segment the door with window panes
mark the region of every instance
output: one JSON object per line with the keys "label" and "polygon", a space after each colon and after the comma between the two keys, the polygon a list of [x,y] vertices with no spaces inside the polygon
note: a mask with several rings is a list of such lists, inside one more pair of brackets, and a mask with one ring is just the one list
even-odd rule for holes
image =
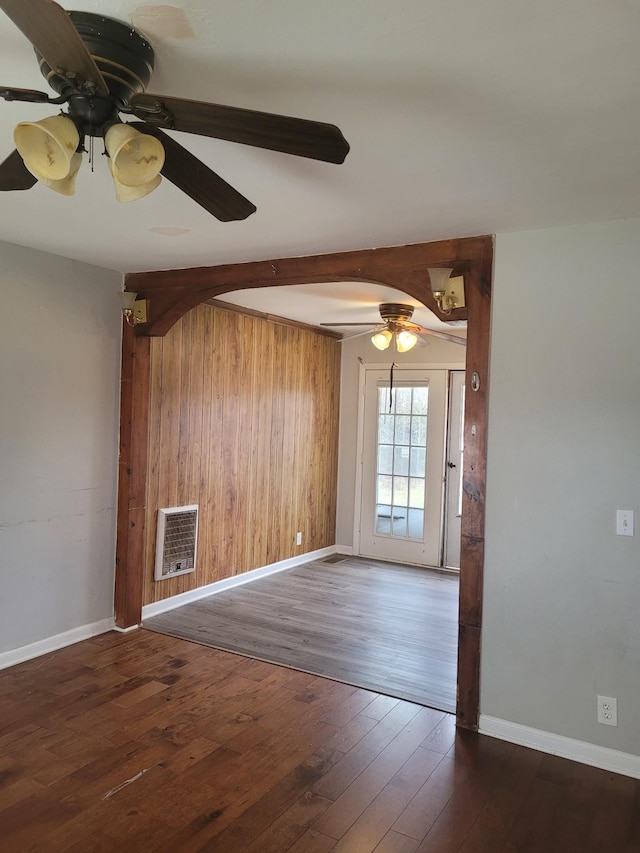
{"label": "door with window panes", "polygon": [[443,476],[445,437],[447,371],[403,370],[396,368],[391,389],[389,370],[367,370],[365,381],[362,488],[360,520],[360,554],[392,561],[437,566],[441,564],[442,540]]}

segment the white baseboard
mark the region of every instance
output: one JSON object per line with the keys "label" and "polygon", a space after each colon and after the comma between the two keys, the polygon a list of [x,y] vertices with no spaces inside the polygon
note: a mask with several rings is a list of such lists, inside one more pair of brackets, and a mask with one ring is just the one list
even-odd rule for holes
{"label": "white baseboard", "polygon": [[479,733],[523,746],[633,778],[640,779],[640,756],[626,753],[518,724],[487,715],[480,715],[479,724]]}
{"label": "white baseboard", "polygon": [[181,606],[224,591],[311,561],[322,559],[336,553],[336,546],[330,546],[325,548],[310,552],[259,568],[188,591],[148,605],[144,605],[142,609],[142,619],[150,618]]}
{"label": "white baseboard", "polygon": [[12,650],[0,653],[0,670],[48,653],[109,631],[114,628],[114,618],[108,618],[76,628]]}
{"label": "white baseboard", "polygon": [[336,545],[335,550],[337,554],[348,556],[353,556],[353,550],[352,546],[342,545]]}

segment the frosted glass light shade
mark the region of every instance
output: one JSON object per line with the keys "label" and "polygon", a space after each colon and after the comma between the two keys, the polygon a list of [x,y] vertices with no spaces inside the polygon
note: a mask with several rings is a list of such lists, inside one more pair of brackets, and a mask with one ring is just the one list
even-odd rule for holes
{"label": "frosted glass light shade", "polygon": [[70,171],[72,160],[80,141],[78,130],[72,120],[63,115],[57,115],[34,122],[20,122],[14,130],[14,141],[18,151],[30,173],[40,180],[46,179],[54,181],[61,180],[67,177]]}
{"label": "frosted glass light shade", "polygon": [[115,173],[113,162],[110,158],[108,161],[114,183],[116,198],[118,202],[126,203],[140,199],[149,194],[160,185],[162,179],[159,174],[147,183],[136,186],[131,186],[120,182]]}
{"label": "frosted glass light shade", "polygon": [[164,164],[165,154],[161,141],[150,135],[141,133],[130,125],[123,123],[118,123],[110,126],[105,135],[105,145],[109,156],[114,178],[120,184],[130,187],[142,187],[150,185],[158,176]]}
{"label": "frosted glass light shade", "polygon": [[432,292],[443,292],[446,290],[447,282],[450,277],[453,270],[452,268],[429,268],[428,271]]}
{"label": "frosted glass light shade", "polygon": [[129,311],[133,310],[133,306],[138,293],[126,291],[120,291],[118,295],[120,303],[120,307],[122,311]]}
{"label": "frosted glass light shade", "polygon": [[391,332],[387,329],[386,329],[375,334],[371,337],[371,341],[376,348],[382,351],[388,348],[393,337]]}
{"label": "frosted glass light shade", "polygon": [[54,191],[67,196],[73,196],[75,192],[76,177],[82,163],[82,155],[76,151],[71,159],[69,171],[66,177],[60,180],[54,180],[44,177],[39,178],[40,182]]}
{"label": "frosted glass light shade", "polygon": [[399,353],[406,352],[413,348],[417,342],[417,336],[409,331],[404,330],[396,334],[396,347]]}

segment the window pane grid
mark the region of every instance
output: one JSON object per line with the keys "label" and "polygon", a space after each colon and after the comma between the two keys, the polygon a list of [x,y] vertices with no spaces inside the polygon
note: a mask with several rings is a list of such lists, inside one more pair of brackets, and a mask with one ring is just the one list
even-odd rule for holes
{"label": "window pane grid", "polygon": [[401,386],[395,389],[392,399],[388,387],[378,387],[378,443],[376,489],[376,533],[396,537],[422,539],[424,535],[424,510],[426,486],[426,449],[427,427],[428,386]]}

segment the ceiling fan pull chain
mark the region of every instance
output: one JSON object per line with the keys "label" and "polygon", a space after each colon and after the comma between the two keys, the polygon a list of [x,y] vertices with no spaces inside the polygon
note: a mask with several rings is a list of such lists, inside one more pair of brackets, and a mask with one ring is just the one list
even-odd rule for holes
{"label": "ceiling fan pull chain", "polygon": [[392,362],[390,370],[389,398],[389,413],[393,412],[392,411],[393,399],[393,383],[394,369],[397,365],[396,363]]}

